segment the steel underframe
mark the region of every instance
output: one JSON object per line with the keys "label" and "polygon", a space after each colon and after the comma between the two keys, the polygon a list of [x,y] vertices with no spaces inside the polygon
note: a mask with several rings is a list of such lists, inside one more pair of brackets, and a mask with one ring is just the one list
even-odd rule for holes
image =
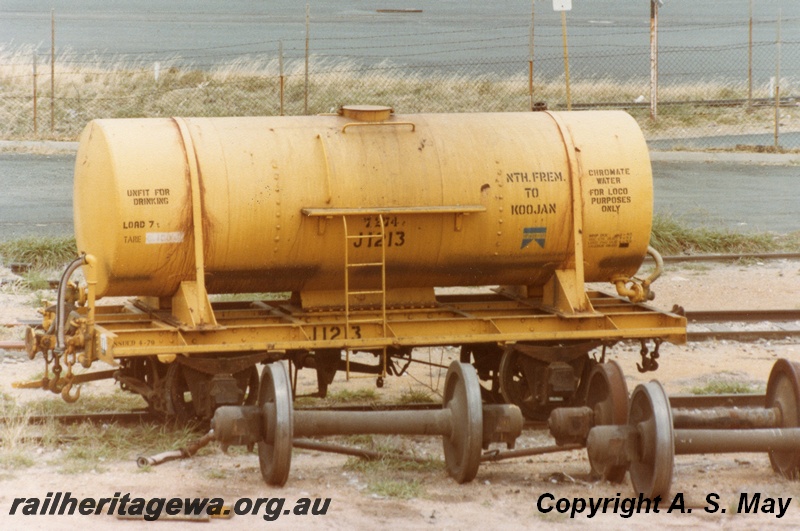
{"label": "steel underframe", "polygon": [[[410,347],[483,343],[545,342],[598,340],[611,342],[628,339],[659,339],[677,344],[686,342],[686,318],[600,292],[587,292],[596,313],[564,316],[542,309],[538,299],[515,300],[501,295],[453,295],[437,297],[437,306],[432,308],[386,309],[386,335],[382,324],[351,325],[347,335],[344,330],[347,320],[344,311],[307,312],[287,300],[244,302],[219,302],[212,305],[218,325],[197,328],[184,326],[167,313],[148,310],[132,302],[116,306],[97,306],[92,345],[86,345],[92,358],[112,363],[119,358],[157,355],[167,362],[174,355],[195,355],[213,353],[277,352],[293,350],[338,349],[365,350],[392,347]],[[378,309],[350,312],[366,319],[382,311]]]}

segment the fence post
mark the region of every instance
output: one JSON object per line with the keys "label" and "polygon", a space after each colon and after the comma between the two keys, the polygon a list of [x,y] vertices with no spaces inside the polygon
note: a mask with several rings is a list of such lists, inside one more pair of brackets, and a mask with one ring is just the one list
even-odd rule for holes
{"label": "fence post", "polygon": [[571,92],[570,83],[569,60],[568,49],[566,15],[566,11],[561,11],[562,35],[564,60],[565,78],[566,99],[567,105],[567,110],[571,112]]}
{"label": "fence post", "polygon": [[279,114],[280,116],[284,116],[284,100],[285,80],[284,71],[283,48],[283,42],[279,40],[279,99],[280,103]]}
{"label": "fence post", "polygon": [[54,134],[55,122],[55,115],[54,111],[55,103],[55,26],[54,9],[51,9],[51,84],[50,118],[50,127],[51,135]]}
{"label": "fence post", "polygon": [[658,0],[651,0],[650,21],[650,107],[650,116],[651,120],[657,120],[658,84]]}
{"label": "fence post", "polygon": [[33,132],[35,137],[38,136],[38,121],[37,110],[38,105],[37,80],[38,76],[37,69],[37,54],[34,50],[33,57],[33,110]]}
{"label": "fence post", "polygon": [[775,105],[774,122],[774,146],[776,150],[779,148],[780,120],[780,86],[781,64],[781,32],[782,10],[779,9],[779,13],[777,23],[776,52],[777,52],[776,65],[776,72],[774,90]]}
{"label": "fence post", "polygon": [[753,0],[749,0],[749,9],[748,50],[748,109],[752,109],[753,86],[752,65],[753,43]]}
{"label": "fence post", "polygon": [[535,0],[531,0],[531,19],[529,43],[529,96],[530,100],[529,105],[529,110],[532,110],[534,105],[533,85],[534,69],[534,20]]}
{"label": "fence post", "polygon": [[310,21],[310,4],[306,3],[306,27],[305,50],[305,69],[304,92],[304,114],[308,116],[309,78],[309,43]]}

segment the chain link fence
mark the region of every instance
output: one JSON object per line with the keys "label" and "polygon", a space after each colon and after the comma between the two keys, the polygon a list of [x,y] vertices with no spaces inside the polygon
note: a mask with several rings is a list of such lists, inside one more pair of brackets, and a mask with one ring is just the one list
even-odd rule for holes
{"label": "chain link fence", "polygon": [[[800,149],[800,112],[796,101],[800,79],[800,18],[761,17],[716,23],[662,20],[654,32],[660,41],[655,55],[650,43],[655,34],[644,17],[624,25],[585,24],[567,28],[568,45],[564,47],[563,27],[551,22],[541,28],[525,21],[502,28],[503,37],[458,33],[429,44],[392,45],[391,59],[378,60],[393,34],[377,35],[336,45],[311,39],[308,52],[295,42],[282,52],[282,43],[263,42],[263,50],[237,55],[235,45],[222,56],[212,49],[182,50],[182,56],[79,55],[68,51],[44,54],[29,46],[0,46],[0,139],[75,139],[87,121],[97,118],[183,116],[297,115],[330,112],[347,103],[391,105],[398,113],[527,111],[533,107],[551,109],[625,109],[637,119],[653,149],[747,149],[767,151]],[[437,47],[460,50],[460,59],[442,59]]]}

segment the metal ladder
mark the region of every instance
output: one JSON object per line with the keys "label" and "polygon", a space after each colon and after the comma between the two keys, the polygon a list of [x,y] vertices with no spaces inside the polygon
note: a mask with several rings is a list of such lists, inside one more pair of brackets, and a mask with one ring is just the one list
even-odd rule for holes
{"label": "metal ladder", "polygon": [[[385,225],[383,213],[377,215],[380,230],[375,234],[350,234],[348,228],[347,217],[345,213],[342,217],[343,222],[345,251],[344,255],[345,327],[345,340],[349,341],[352,337],[351,325],[370,324],[378,324],[381,328],[381,337],[385,338],[387,334],[386,303],[386,252]],[[351,298],[364,295],[380,295],[381,304],[379,317],[365,318],[354,318],[351,313]],[[356,269],[380,268],[381,280],[380,289],[353,290],[350,286],[350,273]],[[380,261],[356,262],[351,260],[351,243],[359,240],[366,242],[373,248],[372,243],[379,242],[380,246]],[[379,377],[379,383],[386,377],[387,357],[386,345],[382,345],[381,350],[381,373]],[[349,346],[346,350],[346,379],[350,381],[350,358],[353,351]]]}

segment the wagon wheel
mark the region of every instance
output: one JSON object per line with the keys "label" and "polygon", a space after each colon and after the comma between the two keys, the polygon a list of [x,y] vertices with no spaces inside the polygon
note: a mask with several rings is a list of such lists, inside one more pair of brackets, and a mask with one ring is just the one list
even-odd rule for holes
{"label": "wagon wheel", "polygon": [[[782,422],[780,428],[795,428],[800,427],[800,380],[798,376],[800,372],[800,364],[783,359],[779,359],[774,365],[769,377],[766,393],[766,408],[778,407],[781,412]],[[774,471],[789,479],[797,479],[800,475],[800,453],[793,451],[770,451],[769,456],[772,467]]]}
{"label": "wagon wheel", "polygon": [[671,485],[674,463],[674,436],[672,414],[668,397],[661,384],[654,380],[645,384],[641,384],[636,387],[631,397],[628,425],[636,428],[640,439],[640,454],[630,463],[630,477],[634,491],[640,493],[647,498],[668,495]]}
{"label": "wagon wheel", "polygon": [[499,372],[500,391],[506,402],[517,405],[525,417],[532,420],[546,420],[554,407],[537,395],[535,374],[543,372],[544,368],[543,364],[513,349],[510,349],[503,353],[500,363]]}
{"label": "wagon wheel", "polygon": [[166,389],[167,409],[170,415],[179,423],[184,423],[194,419],[198,416],[193,402],[192,395],[187,382],[182,365],[178,363],[171,363],[167,369],[166,378]]}
{"label": "wagon wheel", "polygon": [[[619,365],[614,360],[609,362],[595,365],[592,369],[588,380],[586,398],[586,406],[592,409],[594,413],[594,425],[625,425],[628,420],[628,389],[623,373]],[[598,477],[613,483],[619,483],[623,481],[627,470],[627,466],[616,466],[593,461],[591,452],[589,456],[593,476]]]}
{"label": "wagon wheel", "polygon": [[452,433],[442,436],[446,468],[450,476],[459,483],[465,483],[473,480],[479,470],[483,435],[483,415],[479,379],[473,366],[465,363],[453,362],[447,372],[443,400],[443,409],[449,409],[452,416]]}
{"label": "wagon wheel", "polygon": [[258,444],[259,463],[263,479],[267,484],[275,486],[283,486],[287,481],[291,463],[294,412],[288,374],[282,362],[267,364],[262,371],[261,383],[258,394],[258,406],[260,407],[263,420],[264,432]]}

